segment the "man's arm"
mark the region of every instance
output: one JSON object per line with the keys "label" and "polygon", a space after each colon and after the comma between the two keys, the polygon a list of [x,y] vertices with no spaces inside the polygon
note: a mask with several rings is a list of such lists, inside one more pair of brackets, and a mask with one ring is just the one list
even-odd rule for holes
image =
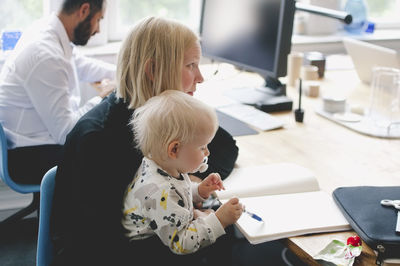
{"label": "man's arm", "polygon": [[104,79],[108,79],[115,82],[116,76],[116,65],[112,64],[99,60],[82,55],[74,48],[74,54],[75,62],[79,80],[92,83],[96,82],[100,82]]}

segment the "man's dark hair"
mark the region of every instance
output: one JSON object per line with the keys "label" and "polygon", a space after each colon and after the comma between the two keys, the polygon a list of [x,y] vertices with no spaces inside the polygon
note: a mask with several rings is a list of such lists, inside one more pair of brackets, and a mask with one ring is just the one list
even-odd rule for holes
{"label": "man's dark hair", "polygon": [[77,10],[78,9],[85,3],[89,3],[90,5],[90,10],[91,14],[93,14],[101,10],[102,10],[105,0],[64,0],[62,5],[62,9],[61,10],[63,13],[70,14]]}

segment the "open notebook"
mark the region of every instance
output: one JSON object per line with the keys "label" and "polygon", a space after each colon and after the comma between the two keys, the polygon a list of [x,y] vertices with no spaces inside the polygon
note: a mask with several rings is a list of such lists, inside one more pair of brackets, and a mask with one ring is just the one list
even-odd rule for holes
{"label": "open notebook", "polygon": [[231,175],[224,181],[225,191],[217,191],[218,198],[223,202],[236,195],[245,206],[247,210],[260,216],[263,220],[262,222],[252,218],[245,212],[235,224],[250,243],[255,244],[305,234],[349,230],[351,227],[334,202],[331,196],[319,188],[318,182],[312,172],[305,168],[292,163],[275,164],[235,169]]}

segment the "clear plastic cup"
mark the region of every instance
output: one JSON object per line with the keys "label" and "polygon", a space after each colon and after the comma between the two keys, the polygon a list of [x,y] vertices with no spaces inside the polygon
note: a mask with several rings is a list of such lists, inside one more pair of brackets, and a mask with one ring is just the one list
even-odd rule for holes
{"label": "clear plastic cup", "polygon": [[386,130],[388,136],[391,132],[400,130],[400,69],[384,67],[375,67],[372,72],[372,77],[370,103],[368,113],[368,119],[372,122],[375,127]]}

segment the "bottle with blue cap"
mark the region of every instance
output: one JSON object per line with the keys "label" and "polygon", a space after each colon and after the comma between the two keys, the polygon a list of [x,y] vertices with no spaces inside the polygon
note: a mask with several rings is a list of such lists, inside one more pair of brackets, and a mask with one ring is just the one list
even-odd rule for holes
{"label": "bottle with blue cap", "polygon": [[367,15],[368,14],[367,7],[365,0],[347,0],[344,7],[344,11],[352,15],[353,20],[351,21],[353,22],[348,25],[343,26],[347,32],[354,34],[358,34],[365,31],[365,30],[368,26]]}

